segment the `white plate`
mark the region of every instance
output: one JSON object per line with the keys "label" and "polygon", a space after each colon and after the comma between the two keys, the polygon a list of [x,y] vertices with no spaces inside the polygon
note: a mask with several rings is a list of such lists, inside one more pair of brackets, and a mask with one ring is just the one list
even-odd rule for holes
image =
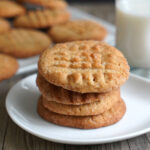
{"label": "white plate", "polygon": [[126,84],[121,88],[121,93],[124,100],[127,106],[127,111],[125,115],[122,120],[114,125],[98,129],[85,130],[59,126],[48,122],[42,119],[37,113],[37,101],[40,94],[37,88],[35,83],[36,75],[32,75],[24,79],[19,82],[10,90],[6,100],[6,107],[9,115],[16,124],[28,132],[41,138],[56,142],[72,144],[93,144],[113,142],[130,138],[146,133],[150,131],[150,82],[134,75],[130,75],[130,77]]}
{"label": "white plate", "polygon": [[[115,42],[115,27],[111,24],[105,21],[94,16],[81,11],[75,8],[71,7],[69,7],[68,10],[71,13],[72,19],[83,19],[92,20],[97,22],[103,25],[107,29],[108,33],[108,35],[106,39],[104,40],[109,44],[114,46]],[[27,59],[18,59],[20,67],[17,73],[17,74],[21,74],[23,73],[32,71],[37,70],[37,66],[38,56],[34,56],[36,57],[32,57]]]}

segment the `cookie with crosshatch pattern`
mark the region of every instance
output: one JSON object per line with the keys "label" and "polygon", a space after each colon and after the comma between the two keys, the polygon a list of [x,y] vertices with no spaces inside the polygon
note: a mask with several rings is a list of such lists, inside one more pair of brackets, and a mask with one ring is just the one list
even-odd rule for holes
{"label": "cookie with crosshatch pattern", "polygon": [[18,58],[22,58],[29,57],[40,54],[42,51],[46,49],[50,46],[51,42],[50,38],[44,33],[36,30],[22,29],[13,29],[10,31],[0,35],[0,52],[3,53],[11,55]]}
{"label": "cookie with crosshatch pattern", "polygon": [[33,4],[38,5],[49,8],[56,9],[65,9],[67,6],[67,4],[65,0],[16,0],[19,2],[25,2]]}
{"label": "cookie with crosshatch pattern", "polygon": [[0,18],[0,34],[8,31],[11,29],[9,22],[7,20]]}
{"label": "cookie with crosshatch pattern", "polygon": [[129,67],[127,61],[121,52],[115,48],[103,42],[96,41],[90,40],[92,41],[80,41],[57,44],[53,47],[44,51],[40,57],[38,65],[40,74],[49,82],[57,86],[60,86],[64,88],[69,90],[74,91],[81,93],[98,93],[107,92],[120,87],[128,79],[129,73]]}
{"label": "cookie with crosshatch pattern", "polygon": [[47,28],[51,26],[59,24],[64,23],[69,20],[70,16],[69,12],[65,10],[57,10],[43,9],[45,10],[40,10],[30,11],[26,14],[18,17],[14,20],[14,26],[18,27],[29,28]]}
{"label": "cookie with crosshatch pattern", "polygon": [[7,0],[5,1],[0,1],[0,17],[2,17],[6,18],[4,17],[8,18],[13,17],[24,14],[26,11],[24,7],[20,5],[15,2],[10,0],[11,1]]}
{"label": "cookie with crosshatch pattern", "polygon": [[105,36],[106,38],[107,33],[106,29],[101,25],[95,22],[87,20],[72,20],[74,21],[69,21],[63,24],[59,25],[57,25],[51,28],[48,33],[50,33],[49,34],[53,40],[53,41],[58,42],[66,42],[70,41],[85,40],[104,40]]}
{"label": "cookie with crosshatch pattern", "polygon": [[7,79],[13,76],[17,71],[19,66],[17,60],[14,58],[10,56],[4,54],[0,54],[0,81],[3,80]]}
{"label": "cookie with crosshatch pattern", "polygon": [[87,129],[98,128],[111,125],[119,121],[124,115],[126,111],[126,106],[123,100],[121,99],[110,109],[107,111],[99,115],[89,116],[73,116],[63,115],[52,112],[45,108],[42,104],[42,96],[39,100],[38,105],[38,110],[37,110],[40,116],[44,119],[50,122],[54,123],[58,125],[66,126],[76,128]]}

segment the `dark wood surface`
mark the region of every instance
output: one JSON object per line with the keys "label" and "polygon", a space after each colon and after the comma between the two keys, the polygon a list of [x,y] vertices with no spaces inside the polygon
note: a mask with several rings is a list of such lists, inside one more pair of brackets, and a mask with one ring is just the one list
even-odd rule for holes
{"label": "dark wood surface", "polygon": [[[16,76],[9,80],[4,81],[0,83],[0,150],[150,150],[150,133],[137,137],[132,139],[119,142],[106,144],[96,145],[80,146],[72,145],[60,144],[47,141],[36,137],[26,132],[19,127],[15,124],[12,121],[8,116],[5,107],[5,99],[9,89],[18,81],[23,78],[35,72],[34,72],[26,74],[17,76]],[[110,3],[107,4],[103,3],[92,3],[88,4],[81,5],[77,4],[73,4],[73,6],[90,13],[96,16],[104,19],[112,23],[116,22],[114,21],[114,5]]]}

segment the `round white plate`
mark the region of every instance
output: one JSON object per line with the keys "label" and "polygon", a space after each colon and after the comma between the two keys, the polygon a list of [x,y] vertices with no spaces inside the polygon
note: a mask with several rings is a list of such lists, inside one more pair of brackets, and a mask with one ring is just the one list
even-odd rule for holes
{"label": "round white plate", "polygon": [[37,101],[40,94],[37,88],[35,83],[36,75],[32,75],[24,79],[19,82],[12,88],[8,94],[6,102],[6,107],[9,115],[16,124],[28,132],[41,138],[56,142],[72,144],[93,144],[113,142],[130,138],[143,134],[150,131],[150,82],[141,78],[134,76],[136,75],[131,75],[129,79],[125,85],[121,89],[121,93],[124,100],[127,106],[127,111],[125,115],[122,120],[114,125],[98,129],[85,130],[66,127],[56,125],[48,122],[42,119],[37,113]]}

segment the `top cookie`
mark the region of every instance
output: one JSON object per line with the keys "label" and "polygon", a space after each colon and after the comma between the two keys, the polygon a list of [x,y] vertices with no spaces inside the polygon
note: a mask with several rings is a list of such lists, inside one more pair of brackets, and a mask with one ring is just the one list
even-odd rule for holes
{"label": "top cookie", "polygon": [[75,20],[73,21],[69,21],[64,24],[60,25],[57,25],[53,27],[49,30],[49,34],[50,34],[53,40],[53,41],[58,42],[74,41],[81,40],[103,40],[106,36],[107,32],[105,28],[101,25],[97,23],[91,21],[83,20]]}
{"label": "top cookie", "polygon": [[17,0],[20,2],[26,2],[38,5],[49,8],[56,9],[65,9],[67,7],[67,3],[63,0]]}
{"label": "top cookie", "polygon": [[64,88],[70,90],[82,93],[98,93],[107,92],[120,87],[128,78],[129,72],[129,67],[127,62],[122,53],[115,48],[105,43],[97,41],[89,41],[82,41],[70,42],[61,44],[57,44],[52,48],[48,49],[41,54],[38,65],[40,74],[48,81],[53,84]]}
{"label": "top cookie", "polygon": [[27,14],[20,16],[14,20],[14,24],[16,27],[31,28],[45,28],[55,25],[59,24],[64,23],[69,20],[70,16],[70,15],[67,11],[63,10],[55,10],[45,9],[43,10],[29,11]]}
{"label": "top cookie", "polygon": [[18,68],[18,63],[16,59],[10,56],[4,55],[5,54],[0,54],[0,81],[6,79],[7,79],[14,75],[16,72]]}
{"label": "top cookie", "polygon": [[13,1],[9,1],[5,0],[7,1],[0,1],[0,17],[7,17],[5,18],[13,17],[24,14],[25,12],[25,8],[18,4]]}
{"label": "top cookie", "polygon": [[4,19],[0,18],[0,33],[3,33],[8,31],[8,29],[9,31],[11,27],[10,26],[9,22]]}

